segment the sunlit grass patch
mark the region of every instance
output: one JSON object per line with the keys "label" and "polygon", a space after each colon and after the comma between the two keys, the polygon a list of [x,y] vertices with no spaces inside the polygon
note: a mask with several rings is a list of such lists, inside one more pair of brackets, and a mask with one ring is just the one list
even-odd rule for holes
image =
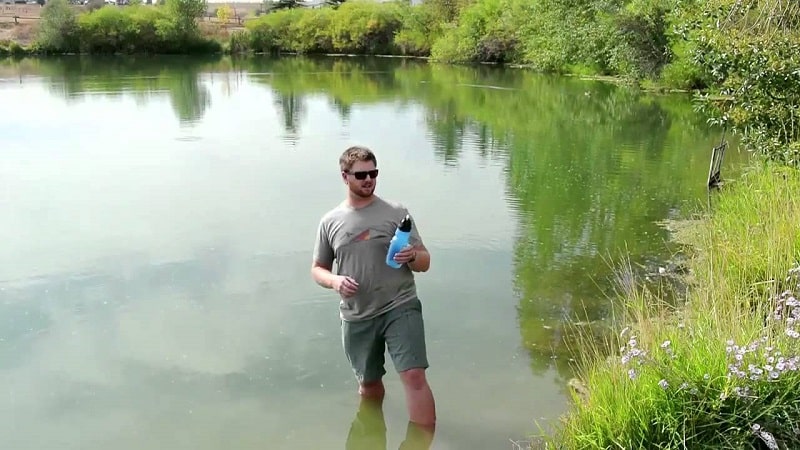
{"label": "sunlit grass patch", "polygon": [[552,442],[554,447],[574,449],[611,448],[657,448],[661,449],[704,448],[758,448],[779,449],[800,447],[800,310],[800,269],[797,264],[800,259],[800,209],[797,198],[800,194],[800,176],[796,170],[764,166],[751,171],[716,196],[711,217],[698,222],[686,238],[695,251],[689,263],[693,280],[684,305],[677,307],[636,278],[629,265],[622,264],[619,273],[620,299],[626,327],[613,337],[617,352],[610,358],[599,357],[598,347],[589,346],[580,374],[589,395],[576,401]]}

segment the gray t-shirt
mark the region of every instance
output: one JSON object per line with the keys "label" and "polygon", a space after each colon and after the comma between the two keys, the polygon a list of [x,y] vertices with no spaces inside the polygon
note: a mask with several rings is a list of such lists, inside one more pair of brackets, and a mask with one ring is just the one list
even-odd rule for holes
{"label": "gray t-shirt", "polygon": [[[313,256],[317,262],[332,268],[333,273],[352,277],[359,285],[358,290],[353,296],[346,298],[342,297],[340,303],[340,317],[347,321],[363,320],[376,316],[415,298],[417,294],[413,271],[405,264],[396,270],[385,263],[389,244],[400,222],[408,212],[404,206],[398,203],[384,200],[376,196],[373,202],[364,208],[355,209],[343,203],[325,214],[320,221]],[[412,215],[412,230],[408,244],[414,245],[422,242]]]}

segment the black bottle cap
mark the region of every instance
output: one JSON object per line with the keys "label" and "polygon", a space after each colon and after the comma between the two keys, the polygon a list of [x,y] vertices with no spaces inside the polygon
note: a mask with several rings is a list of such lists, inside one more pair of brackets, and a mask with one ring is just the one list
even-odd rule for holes
{"label": "black bottle cap", "polygon": [[411,231],[412,225],[411,219],[409,215],[406,215],[404,219],[399,223],[398,229],[403,232],[409,232]]}

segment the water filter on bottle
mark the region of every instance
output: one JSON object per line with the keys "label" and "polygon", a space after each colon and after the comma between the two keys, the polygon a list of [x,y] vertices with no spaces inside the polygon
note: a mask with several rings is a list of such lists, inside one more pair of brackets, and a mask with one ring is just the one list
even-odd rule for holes
{"label": "water filter on bottle", "polygon": [[394,255],[408,245],[412,227],[411,217],[407,214],[404,219],[400,223],[397,228],[393,237],[390,242],[386,258],[386,264],[394,268],[399,268],[403,265],[394,261]]}

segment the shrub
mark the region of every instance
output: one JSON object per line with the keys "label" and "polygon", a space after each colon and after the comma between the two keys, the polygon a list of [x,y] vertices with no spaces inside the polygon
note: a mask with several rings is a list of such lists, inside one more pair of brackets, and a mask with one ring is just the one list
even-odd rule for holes
{"label": "shrub", "polygon": [[135,6],[126,8],[102,8],[83,15],[79,18],[82,51],[92,53],[131,53],[137,51],[152,52],[163,48],[163,43],[158,31],[156,23],[166,18],[162,11],[141,6]]}
{"label": "shrub", "polygon": [[800,166],[800,129],[798,125],[800,102],[800,71],[796,70],[800,63],[800,36],[793,34],[775,34],[756,36],[737,30],[728,30],[725,34],[710,33],[703,37],[697,56],[699,64],[707,68],[722,97],[713,98],[706,95],[702,97],[701,109],[715,118],[717,123],[742,133],[742,142],[750,150],[784,164]]}
{"label": "shrub", "polygon": [[250,37],[249,33],[245,30],[234,30],[230,35],[228,45],[228,51],[233,54],[247,53],[251,50],[249,41]]}
{"label": "shrub", "polygon": [[403,9],[402,27],[395,36],[394,43],[400,53],[405,55],[424,56],[430,55],[432,43],[440,37],[443,31],[443,26],[444,22],[441,17],[437,16],[436,9],[426,2],[419,6],[415,7],[409,7]]}
{"label": "shrub", "polygon": [[338,11],[328,8],[316,10],[318,11],[302,13],[291,26],[291,32],[295,38],[290,47],[294,51],[301,53],[332,53],[334,50],[331,29],[333,18]]}
{"label": "shrub", "polygon": [[250,46],[252,50],[256,52],[275,53],[282,51],[292,51],[296,46],[295,24],[302,14],[314,14],[313,11],[298,9],[283,9],[276,12],[265,15],[246,24],[246,28],[250,34]]}
{"label": "shrub", "polygon": [[370,0],[349,0],[338,7],[331,21],[331,35],[334,51],[345,53],[370,54],[395,54],[394,35],[402,28],[402,18],[401,7],[395,3],[387,3],[383,4]]}
{"label": "shrub", "polygon": [[66,0],[51,0],[42,9],[40,24],[37,36],[37,46],[46,52],[60,53],[61,52],[73,52],[77,51],[78,43],[78,25],[74,11],[69,5]]}
{"label": "shrub", "polygon": [[635,0],[627,5],[614,15],[612,22],[614,33],[618,38],[611,42],[609,67],[618,74],[625,75],[636,79],[653,78],[658,77],[663,66],[671,60],[671,52],[667,32],[667,17],[668,7],[665,1],[659,0]]}
{"label": "shrub", "polygon": [[451,26],[446,28],[443,36],[435,42],[431,49],[431,58],[445,62],[517,62],[520,58],[519,50],[520,46],[518,32],[522,23],[528,16],[529,3],[510,0],[479,0],[461,12],[457,26]]}

